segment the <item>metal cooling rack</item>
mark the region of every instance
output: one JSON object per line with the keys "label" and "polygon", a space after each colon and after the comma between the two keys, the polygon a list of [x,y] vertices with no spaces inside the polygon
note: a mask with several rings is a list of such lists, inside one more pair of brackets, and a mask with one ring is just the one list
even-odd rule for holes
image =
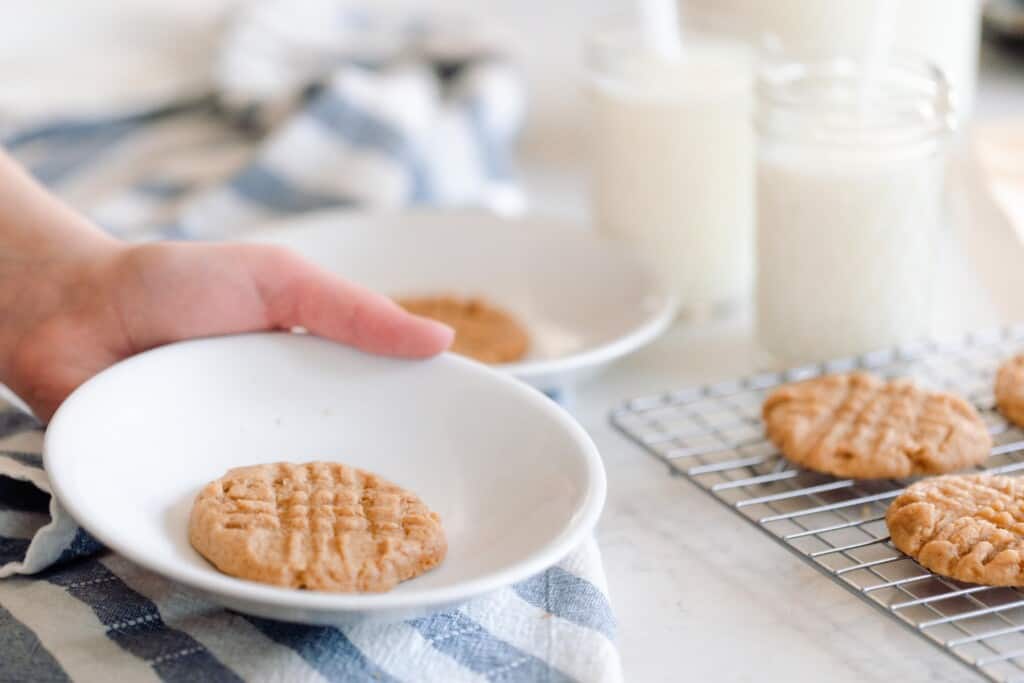
{"label": "metal cooling rack", "polygon": [[991,680],[1024,682],[1024,590],[971,585],[936,576],[900,552],[890,543],[884,517],[888,505],[910,480],[841,480],[792,467],[764,437],[759,408],[766,393],[780,384],[853,369],[867,369],[885,376],[912,376],[925,386],[957,391],[978,407],[993,436],[994,449],[982,470],[995,473],[1024,473],[1024,431],[1010,425],[994,410],[993,381],[998,364],[1024,347],[1024,326],[975,333],[954,341],[924,343],[840,360],[628,401],[611,414],[613,425],[653,455],[847,589]]}

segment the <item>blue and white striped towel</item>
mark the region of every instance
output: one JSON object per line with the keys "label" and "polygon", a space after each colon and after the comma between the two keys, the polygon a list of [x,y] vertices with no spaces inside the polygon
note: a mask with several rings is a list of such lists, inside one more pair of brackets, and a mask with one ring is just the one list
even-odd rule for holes
{"label": "blue and white striped towel", "polygon": [[[510,170],[511,146],[522,116],[523,96],[518,78],[499,50],[463,23],[401,19],[384,21],[341,0],[269,0],[247,6],[226,35],[217,91],[206,98],[101,121],[57,120],[4,133],[4,142],[40,179],[116,234],[129,239],[228,238],[265,219],[330,206],[398,206],[411,203],[474,204],[511,212],[523,204]],[[244,616],[217,607],[99,547],[51,498],[39,455],[42,431],[32,417],[0,400],[0,578],[0,665],[0,681],[231,681],[620,681],[621,672],[601,560],[592,540],[546,572],[449,612],[400,624],[334,628],[295,625]]]}

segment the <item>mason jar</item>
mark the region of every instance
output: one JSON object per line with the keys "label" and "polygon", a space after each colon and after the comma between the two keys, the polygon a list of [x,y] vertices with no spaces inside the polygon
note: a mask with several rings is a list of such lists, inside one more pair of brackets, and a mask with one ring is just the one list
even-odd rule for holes
{"label": "mason jar", "polygon": [[808,60],[781,58],[762,65],[757,84],[757,332],[762,348],[781,361],[800,362],[846,356],[915,340],[929,333],[934,302],[931,295],[938,244],[945,226],[944,177],[947,151],[955,119],[948,82],[937,68],[918,58],[904,55],[873,65],[842,59]]}

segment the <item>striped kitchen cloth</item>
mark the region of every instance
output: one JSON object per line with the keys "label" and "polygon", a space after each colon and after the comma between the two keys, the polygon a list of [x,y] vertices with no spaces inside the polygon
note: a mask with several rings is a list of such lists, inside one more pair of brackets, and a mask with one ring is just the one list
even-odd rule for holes
{"label": "striped kitchen cloth", "polygon": [[[503,212],[519,211],[525,203],[512,172],[512,146],[522,121],[524,98],[521,81],[496,36],[468,20],[446,17],[383,16],[344,0],[265,0],[245,4],[227,26],[211,92],[206,96],[98,120],[58,117],[26,127],[0,119],[0,141],[45,184],[113,233],[125,239],[226,239],[266,220],[329,207],[396,207],[411,204],[480,206]],[[544,573],[448,612],[399,624],[333,628],[281,623],[226,611],[100,547],[52,500],[40,457],[42,428],[30,415],[0,400],[0,589],[0,681],[378,681],[620,681],[621,671],[600,555],[592,539]]]}
{"label": "striped kitchen cloth", "polygon": [[15,683],[42,681],[282,681],[397,681],[612,682],[622,680],[617,651],[613,645],[614,625],[596,545],[592,539],[555,566],[527,580],[471,602],[458,609],[402,623],[338,628],[291,624],[242,615],[218,607],[104,549],[72,521],[51,496],[41,463],[42,429],[30,415],[6,403],[0,409],[0,578],[0,658],[0,681]]}
{"label": "striped kitchen cloth", "polygon": [[124,239],[192,238],[225,239],[272,219],[305,211],[337,207],[394,208],[408,205],[477,206],[505,213],[521,212],[526,201],[513,175],[512,150],[523,119],[525,95],[521,78],[498,37],[470,19],[456,17],[390,16],[344,0],[268,0],[245,4],[225,31],[210,94],[140,112],[128,112],[98,120],[60,117],[31,124],[0,114],[0,143],[43,182],[111,232]]}

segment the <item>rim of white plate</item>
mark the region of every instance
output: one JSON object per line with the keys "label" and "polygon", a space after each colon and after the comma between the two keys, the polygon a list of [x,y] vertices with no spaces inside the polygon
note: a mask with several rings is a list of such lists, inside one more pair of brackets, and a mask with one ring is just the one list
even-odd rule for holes
{"label": "rim of white plate", "polygon": [[[661,299],[661,305],[630,331],[607,342],[558,357],[496,364],[488,366],[527,381],[597,366],[610,362],[642,348],[659,337],[674,321],[678,305],[678,297],[647,260],[634,252],[612,249],[613,242],[590,233],[565,227],[571,222],[556,217],[541,215],[506,217],[482,210],[464,209],[421,208],[383,211],[355,210],[323,210],[284,219],[278,219],[261,224],[243,238],[246,242],[261,243],[278,238],[286,240],[290,230],[311,225],[332,216],[356,223],[375,220],[393,220],[401,215],[416,220],[423,220],[435,216],[469,217],[492,221],[496,225],[513,228],[518,232],[526,230],[549,234],[551,224],[564,237],[575,237],[588,244],[616,253],[618,257],[631,260],[638,268],[647,271],[653,286],[650,294]],[[542,229],[541,224],[550,226]]]}

